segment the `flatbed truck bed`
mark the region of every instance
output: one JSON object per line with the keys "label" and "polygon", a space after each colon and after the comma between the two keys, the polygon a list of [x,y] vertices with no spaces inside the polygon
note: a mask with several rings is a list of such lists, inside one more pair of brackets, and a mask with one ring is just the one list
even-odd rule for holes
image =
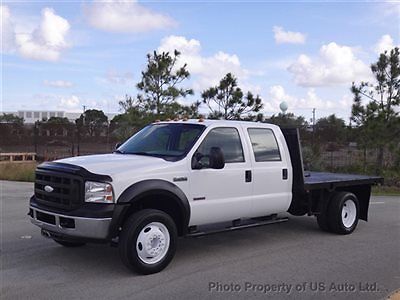
{"label": "flatbed truck bed", "polygon": [[304,172],[304,189],[307,190],[321,189],[322,188],[333,189],[337,187],[351,186],[358,185],[369,185],[378,184],[383,182],[382,178],[377,176],[373,176],[350,174],[333,173],[325,172]]}

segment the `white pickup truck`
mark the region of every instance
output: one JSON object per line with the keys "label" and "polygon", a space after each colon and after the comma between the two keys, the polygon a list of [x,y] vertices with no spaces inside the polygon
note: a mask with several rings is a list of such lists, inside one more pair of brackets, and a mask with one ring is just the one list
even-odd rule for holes
{"label": "white pickup truck", "polygon": [[296,215],[315,215],[321,229],[341,234],[349,234],[356,228],[359,218],[367,221],[371,185],[382,182],[382,178],[356,175],[304,172],[298,132],[295,128],[285,130],[271,124],[237,121],[201,120],[160,121],[149,125],[137,133],[120,146],[111,154],[74,157],[41,164],[37,166],[34,193],[30,200],[29,213],[32,223],[40,227],[43,235],[66,247],[81,246],[88,242],[106,242],[118,245],[122,260],[130,269],[143,274],[159,272],[169,264],[175,253],[178,236],[192,236],[225,229],[229,230],[281,221],[276,214],[287,212]]}

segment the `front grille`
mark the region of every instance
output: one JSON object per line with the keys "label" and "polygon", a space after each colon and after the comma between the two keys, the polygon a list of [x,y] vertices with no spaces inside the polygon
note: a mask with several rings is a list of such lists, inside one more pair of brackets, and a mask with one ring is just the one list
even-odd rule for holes
{"label": "front grille", "polygon": [[[36,171],[35,188],[35,196],[37,201],[41,204],[51,207],[67,210],[71,210],[79,207],[82,202],[83,196],[83,181],[81,177],[74,175],[52,171],[39,169]],[[47,185],[47,191],[45,190]]]}

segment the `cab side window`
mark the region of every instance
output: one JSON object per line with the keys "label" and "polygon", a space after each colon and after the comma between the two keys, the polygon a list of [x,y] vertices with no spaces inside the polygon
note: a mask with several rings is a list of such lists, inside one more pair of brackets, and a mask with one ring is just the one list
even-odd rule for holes
{"label": "cab side window", "polygon": [[281,157],[278,145],[274,134],[271,129],[261,128],[249,128],[248,133],[251,141],[256,163],[257,162],[277,161],[281,161]]}
{"label": "cab side window", "polygon": [[225,163],[229,163],[244,162],[244,157],[242,145],[239,134],[236,128],[226,127],[219,127],[211,130],[207,135],[198,149],[197,152],[205,155],[209,155],[211,147],[217,147],[221,148],[225,159]]}

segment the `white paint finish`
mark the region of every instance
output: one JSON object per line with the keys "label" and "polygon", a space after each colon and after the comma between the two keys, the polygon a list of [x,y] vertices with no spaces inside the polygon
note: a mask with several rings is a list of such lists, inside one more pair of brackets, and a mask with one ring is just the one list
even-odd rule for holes
{"label": "white paint finish", "polygon": [[[292,193],[291,191],[293,178],[289,152],[283,134],[277,126],[272,125],[249,124],[247,123],[242,125],[246,140],[249,145],[253,176],[253,198],[251,212],[251,216],[260,216],[287,211],[290,205],[292,197]],[[256,162],[249,135],[247,133],[248,128],[267,128],[272,130],[274,134],[280,151],[281,161]],[[283,169],[288,169],[288,179],[284,180],[282,176]]]}
{"label": "white paint finish", "polygon": [[122,154],[113,153],[113,154],[90,155],[86,156],[79,156],[58,160],[55,162],[67,163],[77,165],[82,167],[86,169],[91,172],[98,174],[106,174],[112,176],[121,172],[125,172],[130,167],[138,169],[164,168],[170,163],[160,158],[140,155]]}
{"label": "white paint finish", "polygon": [[[111,177],[115,196],[117,198],[130,186],[143,180],[158,179],[170,182],[179,187],[188,198],[191,209],[190,225],[197,225],[230,220],[243,217],[252,217],[287,211],[291,201],[292,171],[289,154],[283,135],[278,127],[270,124],[249,122],[209,120],[205,120],[202,124],[207,127],[201,136],[185,158],[176,162],[169,162],[160,158],[137,155],[117,154],[93,155],[68,158],[56,161],[77,165],[82,167],[93,173],[108,175]],[[224,169],[219,170],[209,169],[191,170],[191,158],[209,131],[217,127],[233,127],[238,129],[241,138],[245,159],[245,163],[227,163]],[[274,131],[281,151],[282,162],[255,163],[250,140],[247,133],[247,127],[254,128],[268,128]],[[245,170],[252,170],[252,182],[245,183]],[[288,180],[282,182],[282,167],[288,167]],[[188,181],[173,182],[174,177],[187,177]],[[199,123],[198,120],[178,121],[178,122]],[[198,197],[205,197],[205,200],[192,200]]]}
{"label": "white paint finish", "polygon": [[[220,127],[234,127],[238,129],[240,135],[245,156],[245,163],[228,163],[223,170],[213,170],[207,169],[190,171],[190,191],[191,199],[199,197],[207,197],[203,200],[191,201],[192,213],[190,225],[200,225],[214,222],[227,221],[243,217],[253,217],[288,211],[291,202],[292,172],[288,150],[281,131],[277,126],[263,123],[231,122],[222,121],[222,122],[211,122],[204,134],[190,153],[190,157],[192,156],[210,130]],[[256,163],[247,130],[247,128],[268,128],[273,130],[281,150],[282,162],[276,162]],[[245,183],[245,170],[252,170],[252,182]],[[288,168],[288,180],[282,180],[282,168]]]}
{"label": "white paint finish", "polygon": [[[222,221],[226,221],[248,216],[250,212],[250,207],[252,188],[252,183],[245,183],[245,172],[247,163],[231,163],[226,165],[224,169],[218,170],[211,169],[193,170],[190,174],[190,184],[191,214],[190,225],[199,225]],[[205,200],[192,200],[199,197],[205,197]]]}
{"label": "white paint finish", "polygon": [[178,177],[188,177],[188,172],[185,159],[177,162],[172,162],[166,161],[160,158],[138,155],[119,154],[106,154],[102,155],[95,155],[74,157],[65,159],[57,160],[57,162],[67,163],[77,165],[82,167],[93,173],[108,175],[113,179],[111,183],[113,187],[114,193],[116,199],[130,186],[138,182],[146,180],[155,179],[164,180],[172,183],[178,186],[186,195],[189,193],[187,181],[177,182],[173,182],[173,178]]}
{"label": "white paint finish", "polygon": [[[191,170],[191,164],[188,163],[190,183],[189,181],[190,191],[191,218],[189,225],[201,225],[211,223],[231,220],[248,216],[250,212],[250,206],[252,194],[252,183],[245,183],[245,170],[251,170],[251,165],[249,161],[248,147],[243,136],[242,128],[233,122],[226,121],[216,122],[210,122],[210,123],[200,138],[190,152],[188,156],[188,162],[191,162],[191,158],[212,129],[224,127],[233,128],[237,129],[240,137],[244,154],[245,162],[226,163],[224,168],[220,170],[211,169]],[[205,200],[192,200],[199,197],[205,197]]]}

